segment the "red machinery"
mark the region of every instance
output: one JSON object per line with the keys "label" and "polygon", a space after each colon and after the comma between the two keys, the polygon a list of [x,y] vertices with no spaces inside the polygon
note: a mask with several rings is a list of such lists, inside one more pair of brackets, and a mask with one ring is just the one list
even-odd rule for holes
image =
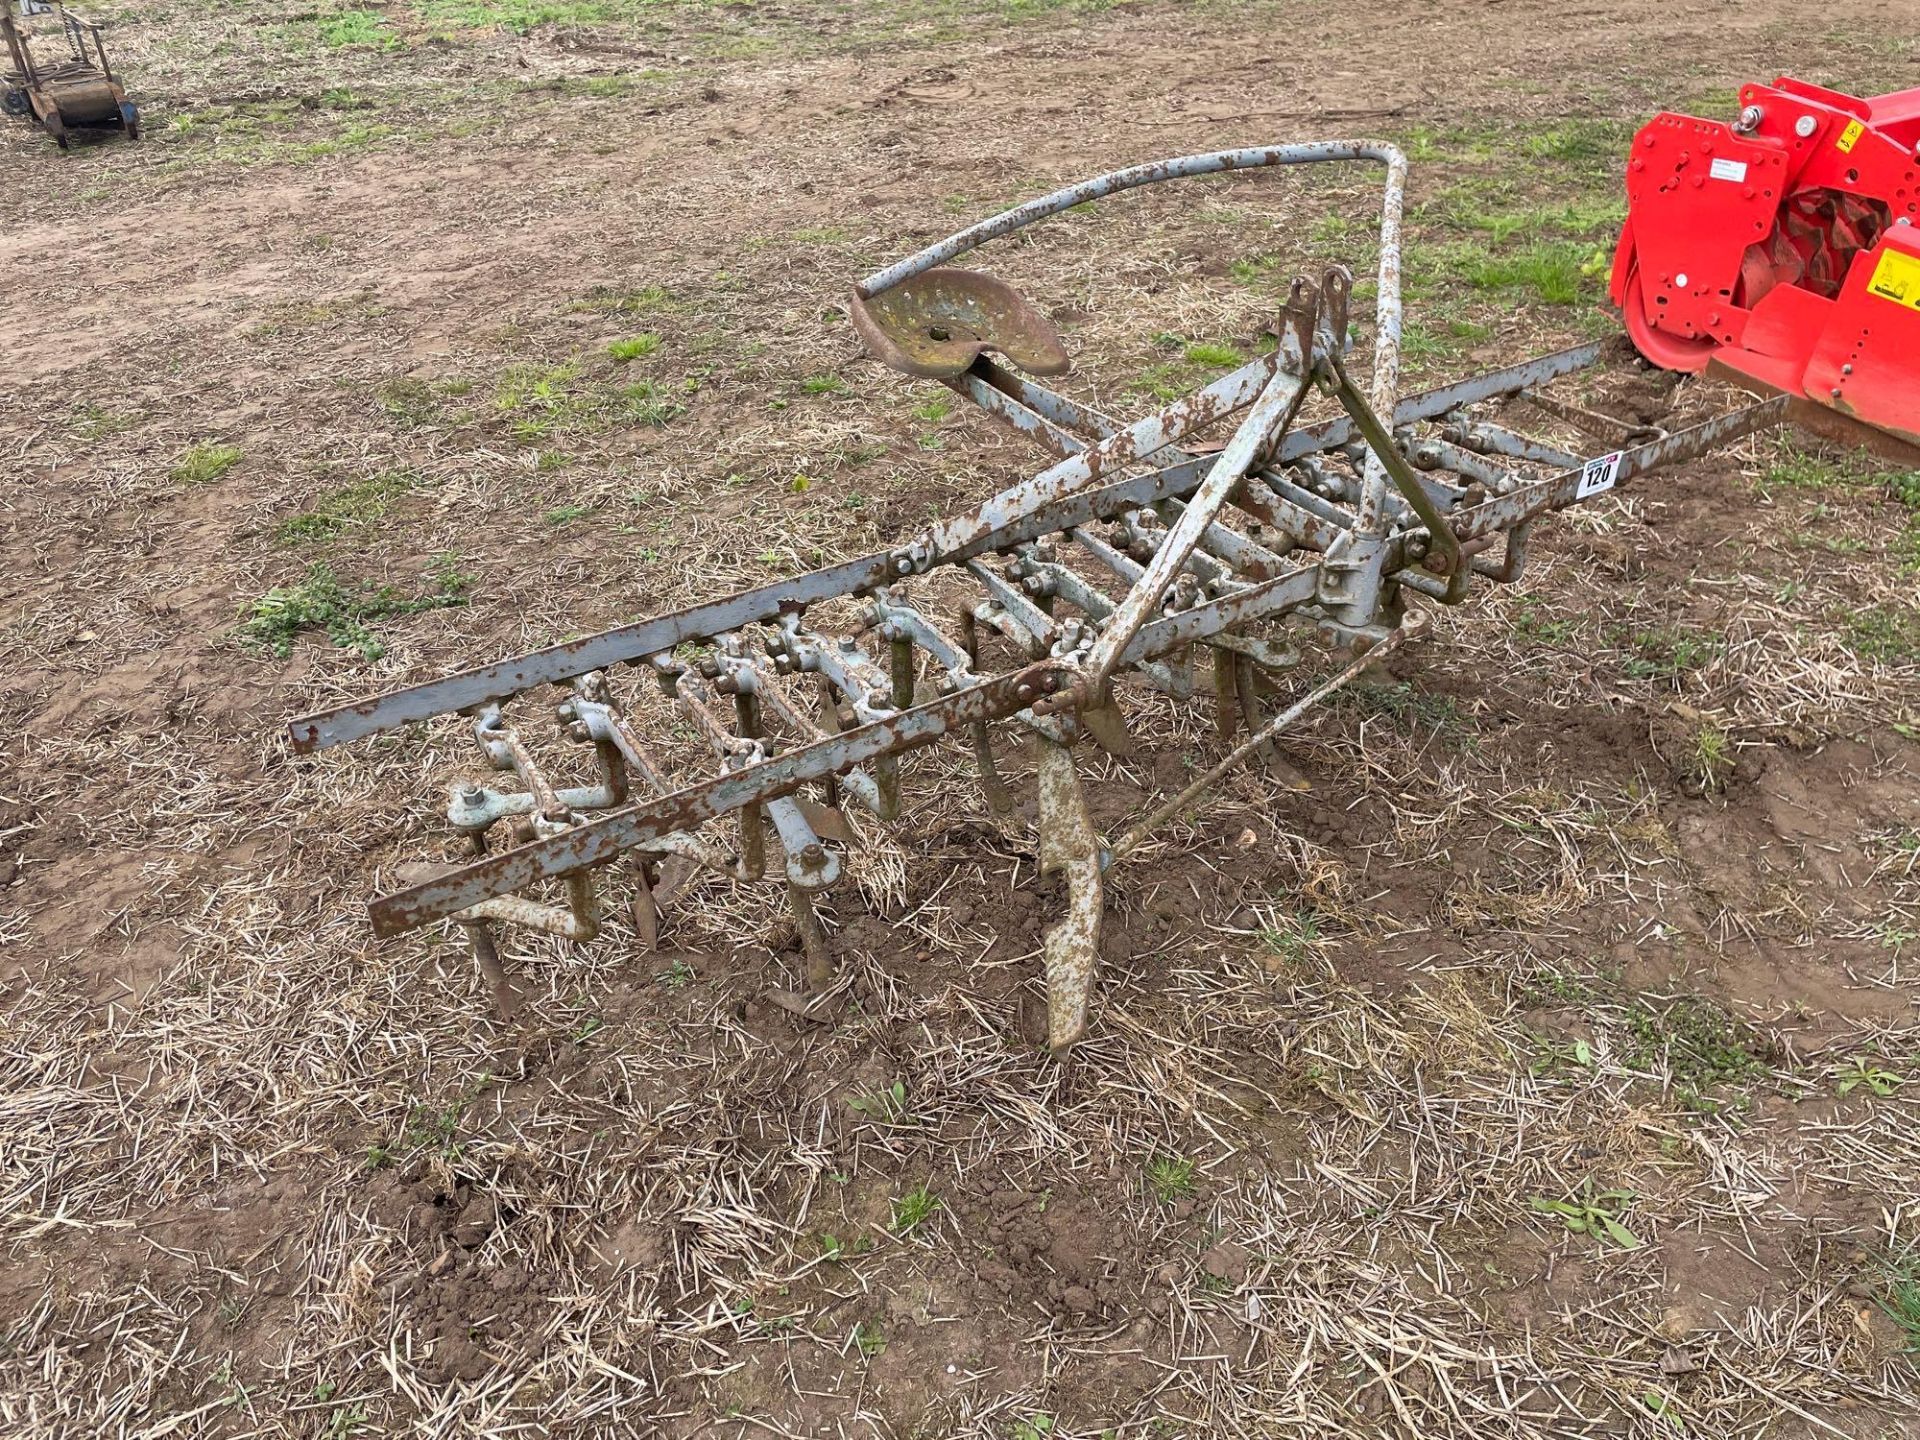
{"label": "red machinery", "polygon": [[1640,353],[1663,368],[1691,372],[1712,370],[1751,389],[1801,396],[1794,416],[1813,429],[1864,442],[1905,462],[1920,464],[1920,110],[1920,88],[1865,100],[1783,77],[1742,89],[1740,117],[1730,124],[1662,112],[1635,135],[1626,180],[1630,208],[1612,268],[1611,294]]}

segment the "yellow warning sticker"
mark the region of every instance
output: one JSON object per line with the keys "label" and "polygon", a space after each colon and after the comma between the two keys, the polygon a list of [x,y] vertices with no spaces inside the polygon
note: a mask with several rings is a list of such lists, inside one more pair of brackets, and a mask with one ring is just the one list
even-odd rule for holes
{"label": "yellow warning sticker", "polygon": [[1836,141],[1836,148],[1843,154],[1851,152],[1865,128],[1862,122],[1854,119],[1846,125]]}
{"label": "yellow warning sticker", "polygon": [[1920,258],[1889,248],[1882,254],[1868,283],[1868,294],[1920,311]]}

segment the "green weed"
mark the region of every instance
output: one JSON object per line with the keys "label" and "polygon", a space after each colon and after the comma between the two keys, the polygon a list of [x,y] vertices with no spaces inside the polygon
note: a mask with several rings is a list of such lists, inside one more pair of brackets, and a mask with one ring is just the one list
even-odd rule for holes
{"label": "green weed", "polygon": [[1697,996],[1683,997],[1661,1011],[1639,1001],[1625,1015],[1629,1039],[1623,1058],[1629,1068],[1645,1071],[1665,1070],[1676,1082],[1696,1087],[1752,1078],[1764,1073],[1767,1068],[1756,1052],[1761,1043],[1748,1027],[1713,1002]]}
{"label": "green weed", "polygon": [[1631,633],[1614,630],[1608,638],[1632,650],[1620,668],[1629,678],[1676,680],[1707,665],[1721,653],[1724,641],[1718,635],[1660,627]]}
{"label": "green weed", "polygon": [[1546,612],[1546,601],[1537,595],[1523,593],[1515,597],[1514,630],[1519,634],[1549,646],[1564,647],[1574,639],[1578,630],[1576,623],[1569,619],[1549,616]]}
{"label": "green weed", "polygon": [[458,1137],[460,1121],[466,1111],[493,1081],[491,1072],[481,1072],[473,1083],[447,1103],[437,1106],[415,1101],[410,1108],[405,1140],[411,1145],[432,1147],[446,1160],[457,1159],[463,1149]]}
{"label": "green weed", "polygon": [[1885,1292],[1878,1302],[1883,1311],[1892,1319],[1902,1332],[1905,1350],[1910,1354],[1920,1353],[1920,1257],[1911,1252],[1897,1259],[1890,1257],[1882,1262],[1882,1282]]}
{"label": "green weed", "polygon": [[871,1237],[859,1236],[850,1241],[844,1241],[836,1235],[824,1232],[817,1238],[823,1258],[830,1262],[838,1263],[849,1258],[869,1253],[873,1248]]}
{"label": "green weed", "polygon": [[1864,1089],[1879,1098],[1890,1097],[1904,1082],[1904,1078],[1898,1074],[1883,1068],[1866,1057],[1856,1057],[1843,1065],[1835,1065],[1831,1072],[1835,1080],[1835,1092],[1842,1097],[1847,1096],[1857,1089]]}
{"label": "green weed", "polygon": [[1635,1192],[1624,1190],[1595,1191],[1590,1177],[1577,1193],[1565,1199],[1549,1199],[1539,1196],[1530,1197],[1529,1205],[1535,1212],[1558,1217],[1570,1232],[1589,1236],[1601,1243],[1610,1243],[1624,1249],[1639,1249],[1642,1242],[1619,1218],[1635,1197]]}
{"label": "green weed", "polygon": [[346,585],[325,564],[314,564],[300,583],[273,589],[246,607],[237,634],[246,647],[283,659],[289,656],[300,633],[322,629],[335,645],[357,651],[365,660],[377,660],[386,650],[371,628],[378,621],[466,604],[472,577],[457,571],[455,557],[445,555],[433,562],[432,587],[422,595],[407,598],[390,586]]}
{"label": "green weed", "polygon": [[1426,693],[1405,682],[1384,685],[1356,684],[1339,693],[1333,702],[1336,706],[1386,718],[1398,729],[1410,733],[1423,729],[1439,733],[1461,729],[1461,719],[1452,699]]}
{"label": "green weed", "polygon": [[890,1124],[913,1123],[907,1104],[907,1091],[903,1081],[896,1080],[884,1090],[850,1098],[847,1103],[852,1111],[869,1119]]}
{"label": "green weed", "polygon": [[1845,487],[1857,483],[1859,476],[1849,468],[1822,456],[1788,445],[1767,469],[1764,479],[1767,484],[1797,489],[1820,490]]}
{"label": "green weed", "polygon": [[1844,621],[1846,643],[1860,658],[1894,665],[1908,664],[1920,658],[1920,611],[1904,605],[1877,605],[1849,611]]}

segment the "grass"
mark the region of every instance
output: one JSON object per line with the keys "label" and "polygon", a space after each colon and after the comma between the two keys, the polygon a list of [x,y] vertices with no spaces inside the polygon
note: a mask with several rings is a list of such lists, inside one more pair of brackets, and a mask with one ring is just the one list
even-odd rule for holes
{"label": "grass", "polygon": [[404,470],[386,470],[325,493],[314,502],[312,508],[281,521],[274,529],[274,538],[283,543],[316,543],[334,539],[347,530],[370,524],[383,518],[395,503],[421,484],[418,474]]}
{"label": "grass", "polygon": [[98,441],[122,433],[135,427],[141,418],[137,415],[115,411],[96,403],[87,403],[75,407],[69,425],[75,435],[87,441]]}
{"label": "grass", "polygon": [[669,290],[658,286],[649,286],[633,290],[624,290],[611,287],[597,287],[589,291],[585,297],[570,304],[567,309],[576,312],[588,312],[612,315],[630,315],[657,311],[668,307],[672,300]]}
{"label": "grass", "polygon": [[1660,679],[1675,681],[1706,666],[1722,652],[1725,641],[1717,634],[1685,630],[1675,627],[1656,627],[1639,631],[1625,632],[1616,629],[1608,638],[1630,649],[1621,666],[1622,673],[1633,679]]}
{"label": "grass", "polygon": [[318,33],[321,43],[330,48],[379,47],[398,47],[405,43],[386,28],[380,12],[367,9],[350,9],[324,18],[319,22]]}
{"label": "grass", "polygon": [[1842,620],[1844,637],[1849,646],[1860,658],[1890,665],[1905,665],[1920,661],[1920,611],[1907,605],[1878,604],[1855,609],[1846,613]]}
{"label": "grass", "polygon": [[1427,693],[1408,682],[1387,684],[1352,684],[1335,696],[1332,702],[1336,706],[1387,719],[1396,729],[1405,733],[1428,731],[1438,734],[1463,730],[1464,726],[1457,707],[1449,697]]}
{"label": "grass", "polygon": [[1312,958],[1321,939],[1317,917],[1308,911],[1282,918],[1279,923],[1260,929],[1260,941],[1271,954],[1289,968],[1295,968]]}
{"label": "grass", "polygon": [[1193,1195],[1197,1187],[1195,1162],[1185,1157],[1171,1155],[1156,1157],[1145,1166],[1144,1177],[1148,1190],[1161,1205],[1170,1206]]}
{"label": "grass", "polygon": [[1688,775],[1704,791],[1717,791],[1724,787],[1735,766],[1731,742],[1725,731],[1712,724],[1702,724],[1692,731],[1685,768]]}
{"label": "grass", "polygon": [[380,621],[466,604],[472,578],[458,571],[453,556],[442,556],[430,567],[429,588],[417,596],[404,596],[393,587],[343,583],[326,564],[314,564],[300,582],[272,589],[245,608],[237,634],[247,648],[282,659],[289,657],[300,634],[322,630],[336,646],[353,650],[367,661],[378,660],[386,651],[372,627]]}
{"label": "grass", "polygon": [[208,440],[194,443],[176,456],[169,472],[169,478],[176,484],[194,486],[208,484],[224,475],[242,460],[245,451],[240,446]]}
{"label": "grass", "polygon": [[1902,1336],[1903,1348],[1909,1355],[1920,1354],[1920,1255],[1910,1252],[1897,1258],[1889,1257],[1881,1262],[1882,1293],[1878,1301],[1881,1308],[1897,1326]]}
{"label": "grass", "polygon": [[612,342],[606,347],[608,355],[617,363],[624,363],[654,355],[661,347],[661,337],[654,333],[644,333]]}
{"label": "grass", "polygon": [[1475,289],[1519,293],[1550,306],[1569,306],[1580,300],[1592,283],[1593,250],[1588,246],[1574,242],[1536,240],[1522,247],[1502,250],[1463,248],[1456,253],[1457,273],[1462,281]]}
{"label": "grass", "polygon": [[1244,363],[1244,357],[1238,349],[1226,344],[1197,342],[1187,346],[1182,354],[1185,361],[1190,366],[1222,369],[1236,367]]}
{"label": "grass", "polygon": [[918,1186],[893,1200],[890,1228],[895,1235],[904,1237],[916,1229],[941,1208],[941,1201],[931,1193],[927,1183],[923,1182]]}

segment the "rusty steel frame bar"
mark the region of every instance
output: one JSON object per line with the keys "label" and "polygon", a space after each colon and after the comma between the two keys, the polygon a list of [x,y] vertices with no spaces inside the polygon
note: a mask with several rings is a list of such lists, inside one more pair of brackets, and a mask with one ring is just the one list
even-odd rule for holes
{"label": "rusty steel frame bar", "polygon": [[[902,577],[999,548],[1023,522],[1047,514],[1048,507],[1069,501],[1103,473],[1165,448],[1192,431],[1244,408],[1258,395],[1274,365],[1261,359],[1223,376],[1189,397],[1147,417],[982,503],[971,515],[934,526],[904,547],[863,557],[729,597],[385,695],[308,714],[289,722],[289,741],[298,754],[326,748],[448,712],[464,710],[547,683],[643,658],[691,641],[802,610],[817,602],[870,591]],[[1046,523],[1041,533],[1061,527]]]}
{"label": "rusty steel frame bar", "polygon": [[[372,909],[376,933],[387,936],[445,917],[546,876],[561,876],[739,808],[786,794],[811,780],[844,771],[866,760],[931,743],[958,727],[1020,713],[1062,686],[1073,687],[1083,678],[1074,667],[1045,661],[1009,676],[986,680],[928,704],[819,740],[781,757],[764,760],[518,849],[474,862],[462,870],[375,900]],[[1316,567],[1307,564],[1273,579],[1142,625],[1119,657],[1129,667],[1256,619],[1295,609],[1315,599]],[[1783,421],[1787,401],[1777,397],[1614,456],[1613,484],[1694,455]],[[1583,472],[1571,471],[1460,512],[1449,525],[1463,539],[1515,528],[1543,512],[1575,503]],[[1166,499],[1199,482],[1201,462],[1188,461],[1149,476],[1104,487],[1106,502],[1074,507],[1114,513],[1160,490]],[[1394,572],[1402,581],[1418,579],[1403,561]]]}

